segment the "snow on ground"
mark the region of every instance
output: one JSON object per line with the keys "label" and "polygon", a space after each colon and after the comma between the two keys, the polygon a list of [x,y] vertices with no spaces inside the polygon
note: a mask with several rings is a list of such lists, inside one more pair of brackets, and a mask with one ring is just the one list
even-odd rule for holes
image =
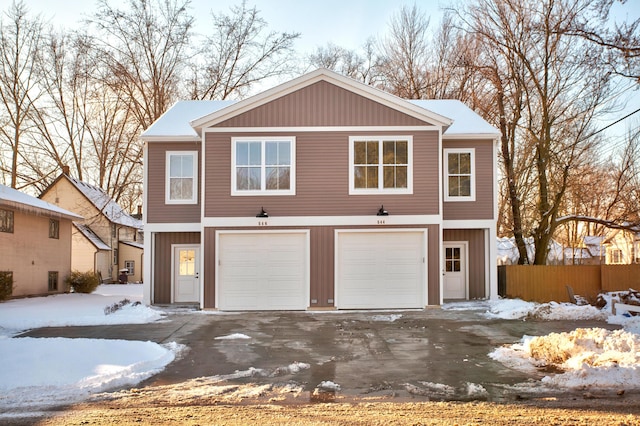
{"label": "snow on ground", "polygon": [[[14,416],[27,410],[39,410],[62,403],[71,403],[85,399],[91,394],[123,386],[132,386],[162,370],[165,366],[172,362],[183,347],[177,344],[160,345],[149,342],[96,339],[34,338],[10,338],[21,332],[32,328],[54,326],[115,324],[137,324],[151,322],[165,317],[162,313],[140,304],[132,306],[142,300],[142,285],[102,285],[92,294],[68,294],[6,301],[0,304],[0,357],[2,361],[0,372],[0,414],[0,423],[3,416]],[[105,308],[121,303],[124,298],[132,302],[112,313],[105,315]]]}
{"label": "snow on ground", "polygon": [[618,315],[611,315],[611,298],[605,295],[607,305],[601,310],[589,305],[579,306],[568,303],[558,303],[554,302],[539,304],[517,300],[501,300],[488,302],[489,309],[486,314],[487,318],[561,320],[599,320],[614,324],[622,325],[624,329],[611,331],[601,328],[577,329],[569,333],[554,333],[544,336],[524,336],[519,343],[499,348],[489,353],[490,357],[512,368],[528,372],[551,367],[560,373],[546,376],[542,379],[542,384],[556,388],[586,389],[591,388],[614,388],[623,389],[640,388],[640,316],[632,316],[623,312]]}
{"label": "snow on ground", "polygon": [[[164,369],[184,347],[176,344],[160,345],[154,343],[96,339],[30,338],[11,338],[22,331],[36,327],[114,324],[137,324],[163,320],[165,312],[137,304],[142,298],[142,284],[100,286],[93,294],[70,294],[7,301],[0,304],[0,355],[4,365],[0,372],[0,423],[3,417],[13,417],[27,411],[44,410],[53,405],[82,400],[95,393],[123,386],[132,386]],[[559,388],[617,387],[630,388],[640,386],[640,316],[608,315],[609,307],[599,310],[593,307],[559,303],[538,304],[516,300],[503,299],[495,301],[475,301],[444,304],[443,309],[449,311],[469,311],[490,319],[528,320],[533,318],[544,320],[572,320],[581,319],[600,320],[621,325],[624,329],[613,331],[598,328],[578,329],[570,333],[556,333],[536,337],[524,336],[521,342],[496,349],[490,353],[491,357],[514,368],[530,371],[551,366],[564,372],[542,378],[542,385]],[[269,374],[295,373],[311,367],[308,363],[294,363],[273,372],[252,368],[217,377],[215,381]],[[397,313],[381,315],[379,311],[371,314],[371,320],[393,322],[402,317]],[[487,391],[480,385],[469,383],[467,394],[481,396]],[[234,333],[216,339],[251,339],[247,334]],[[341,385],[324,381],[320,389],[337,391]],[[431,386],[444,394],[450,391],[434,382]],[[133,303],[122,304],[124,298]]]}

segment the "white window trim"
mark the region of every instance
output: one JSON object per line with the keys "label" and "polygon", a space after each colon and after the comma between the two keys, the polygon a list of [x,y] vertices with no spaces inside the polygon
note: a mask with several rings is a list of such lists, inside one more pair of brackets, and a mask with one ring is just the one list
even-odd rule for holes
{"label": "white window trim", "polygon": [[[476,180],[475,157],[475,148],[444,148],[444,201],[449,202],[471,202],[476,201]],[[450,153],[469,153],[470,155],[471,170],[470,177],[470,196],[450,196],[449,194],[448,154]]]}
{"label": "white window trim", "polygon": [[[198,151],[167,151],[165,159],[165,204],[180,205],[197,204],[198,200]],[[188,200],[172,200],[170,197],[170,158],[174,155],[189,155],[193,157],[193,186],[192,191],[193,197]]]}
{"label": "white window trim", "polygon": [[[400,136],[393,135],[376,136],[349,136],[349,195],[368,195],[391,194],[413,194],[413,137],[410,135],[402,135]],[[406,140],[408,143],[408,156],[407,179],[407,188],[383,188],[383,183],[384,173],[378,173],[379,184],[378,188],[356,189],[355,186],[354,163],[354,145],[356,141],[379,141],[379,149],[382,149],[382,140]],[[379,163],[378,167],[383,167],[382,163]],[[378,158],[382,159],[382,155]]]}
{"label": "white window trim", "polygon": [[[287,196],[296,195],[296,138],[293,136],[287,136],[277,137],[271,136],[267,137],[261,136],[256,137],[232,137],[231,142],[231,196]],[[266,184],[265,169],[265,143],[271,141],[290,142],[290,155],[291,159],[290,170],[290,188],[287,190],[268,190],[264,188]],[[261,184],[264,189],[256,190],[237,190],[236,155],[236,142],[261,142]]]}

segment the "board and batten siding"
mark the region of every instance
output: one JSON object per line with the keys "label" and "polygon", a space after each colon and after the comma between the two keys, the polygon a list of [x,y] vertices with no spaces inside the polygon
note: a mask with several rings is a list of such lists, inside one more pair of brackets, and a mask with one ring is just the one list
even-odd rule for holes
{"label": "board and batten siding", "polygon": [[[335,227],[331,226],[303,227],[269,228],[269,231],[300,229],[310,229],[310,269],[309,274],[310,280],[309,299],[307,303],[309,308],[330,308],[334,306],[335,294],[335,229],[369,229],[374,232],[384,229],[426,228],[428,236],[427,259],[427,283],[428,305],[439,305],[439,280],[440,276],[438,238],[439,225],[417,226],[353,227]],[[204,291],[204,309],[213,309],[216,305],[215,282],[216,257],[215,250],[215,239],[216,231],[220,230],[229,231],[265,231],[265,229],[257,227],[233,228],[213,228],[209,227],[204,229],[204,272],[205,276]]]}
{"label": "board and batten siding", "polygon": [[[147,223],[200,223],[201,208],[200,199],[200,187],[202,180],[200,176],[201,164],[201,144],[192,142],[178,142],[172,143],[152,142],[147,144],[147,158],[145,159],[148,177],[147,182],[147,204],[145,213]],[[166,151],[198,151],[198,204],[165,204],[166,172]]]}
{"label": "board and batten siding", "polygon": [[468,285],[469,291],[468,299],[482,299],[487,297],[486,293],[485,278],[485,251],[484,230],[480,229],[443,229],[443,241],[464,241],[468,242],[468,258],[467,260],[469,273],[468,275],[469,281]]}
{"label": "board and batten siding", "polygon": [[200,233],[196,232],[181,232],[179,233],[155,233],[155,245],[154,249],[155,257],[153,266],[154,270],[153,291],[153,298],[152,303],[157,304],[168,304],[172,302],[171,291],[171,285],[172,253],[171,246],[174,244],[200,244]]}
{"label": "board and batten siding", "polygon": [[423,121],[381,104],[373,100],[347,90],[325,81],[320,81],[257,107],[233,117],[216,125],[218,127],[284,127],[307,126],[419,126],[430,125]]}
{"label": "board and batten siding", "polygon": [[[443,202],[443,220],[463,220],[494,219],[494,176],[493,172],[494,162],[493,140],[474,140],[470,141],[462,140],[444,140],[443,149],[452,148],[475,148],[475,170],[476,176],[475,197],[475,201]],[[442,179],[446,179],[446,170],[445,175]]]}
{"label": "board and batten siding", "polygon": [[404,132],[378,133],[374,135],[413,136],[413,194],[349,195],[349,136],[374,136],[369,132],[332,132],[278,133],[270,136],[296,136],[296,195],[282,196],[273,195],[259,196],[231,196],[231,138],[237,136],[265,136],[264,134],[246,133],[207,133],[205,145],[205,173],[207,177],[205,192],[205,217],[253,217],[263,208],[272,216],[332,216],[375,215],[382,204],[392,215],[434,215],[439,213],[438,196],[438,134],[435,130],[410,133]]}

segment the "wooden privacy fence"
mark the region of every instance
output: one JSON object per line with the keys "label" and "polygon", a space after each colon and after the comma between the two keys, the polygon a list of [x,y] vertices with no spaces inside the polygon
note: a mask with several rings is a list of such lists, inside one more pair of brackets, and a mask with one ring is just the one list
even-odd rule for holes
{"label": "wooden privacy fence", "polygon": [[630,287],[640,291],[640,263],[630,265],[567,265],[549,266],[527,265],[514,265],[498,266],[499,295],[508,298],[519,298],[523,300],[542,303],[553,301],[560,302],[569,302],[569,296],[566,286],[571,286],[575,294],[584,297],[591,302],[595,301],[598,294],[604,292],[628,290]]}

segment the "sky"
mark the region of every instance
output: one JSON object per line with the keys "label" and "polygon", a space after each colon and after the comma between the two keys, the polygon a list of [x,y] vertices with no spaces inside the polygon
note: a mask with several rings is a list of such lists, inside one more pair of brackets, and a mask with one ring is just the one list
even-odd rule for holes
{"label": "sky", "polygon": [[[81,402],[98,393],[135,386],[142,381],[158,373],[188,348],[175,342],[162,345],[151,342],[96,339],[34,338],[13,338],[22,331],[38,327],[113,324],[136,324],[172,320],[168,312],[138,304],[128,304],[110,314],[105,314],[105,309],[127,298],[133,303],[142,300],[142,284],[102,285],[92,294],[67,294],[11,300],[0,303],[0,357],[2,364],[0,371],[0,422],[27,416],[42,416],[55,405]],[[581,328],[569,333],[553,333],[539,337],[525,336],[513,344],[494,348],[487,356],[514,369],[529,373],[545,363],[560,368],[565,372],[545,376],[538,381],[530,380],[515,387],[529,392],[570,389],[640,389],[640,317],[628,317],[619,308],[616,316],[610,315],[608,306],[599,311],[596,307],[554,303],[538,304],[514,299],[443,304],[445,310],[479,310],[484,317],[518,321],[532,317],[547,320],[598,320],[622,326],[618,331],[601,328]],[[259,365],[243,371],[231,371],[225,375],[202,378],[206,381],[223,385],[225,381],[243,377],[250,377],[261,370]],[[387,314],[371,311],[371,320],[393,322],[402,318],[402,312]],[[252,339],[252,330],[238,330],[234,333],[211,337],[215,339]],[[278,368],[292,375],[311,367],[306,362],[296,362]],[[566,360],[560,364],[533,355],[533,349]],[[339,391],[342,385],[326,379],[318,387]],[[480,384],[470,384],[469,393],[482,398],[484,390]],[[447,385],[432,382],[428,386],[436,392],[446,391]],[[301,393],[303,389],[292,389],[288,391]],[[188,384],[182,390],[189,393]],[[198,310],[192,315],[203,315]],[[50,368],[56,365],[65,368]]]}
{"label": "sky", "polygon": [[[260,15],[267,23],[270,30],[281,32],[299,32],[301,36],[294,46],[300,54],[310,54],[320,47],[330,43],[354,50],[359,49],[369,37],[383,37],[393,16],[397,14],[402,6],[412,7],[416,2],[419,7],[431,20],[431,27],[435,28],[442,17],[443,8],[452,6],[463,0],[427,0],[423,1],[407,0],[248,0],[247,4],[258,8]],[[96,0],[25,0],[32,13],[39,13],[53,25],[76,29],[83,17],[91,14],[95,8]],[[196,17],[195,32],[205,33],[211,21],[211,9],[215,7],[217,13],[228,13],[231,6],[239,4],[240,0],[191,0],[192,14]],[[610,128],[605,133],[609,140],[604,154],[610,154],[614,149],[622,147],[629,129],[637,129],[640,125],[640,112]],[[631,87],[618,98],[627,106],[620,111],[615,111],[597,122],[600,127],[604,127],[640,107],[640,91],[636,86],[635,91]],[[640,18],[640,0],[629,0],[624,4],[616,3],[613,9],[613,14],[616,20],[631,20]],[[109,0],[113,4],[124,4],[129,0]],[[4,10],[5,6],[0,6],[0,10]],[[3,0],[8,4],[9,0]]]}

